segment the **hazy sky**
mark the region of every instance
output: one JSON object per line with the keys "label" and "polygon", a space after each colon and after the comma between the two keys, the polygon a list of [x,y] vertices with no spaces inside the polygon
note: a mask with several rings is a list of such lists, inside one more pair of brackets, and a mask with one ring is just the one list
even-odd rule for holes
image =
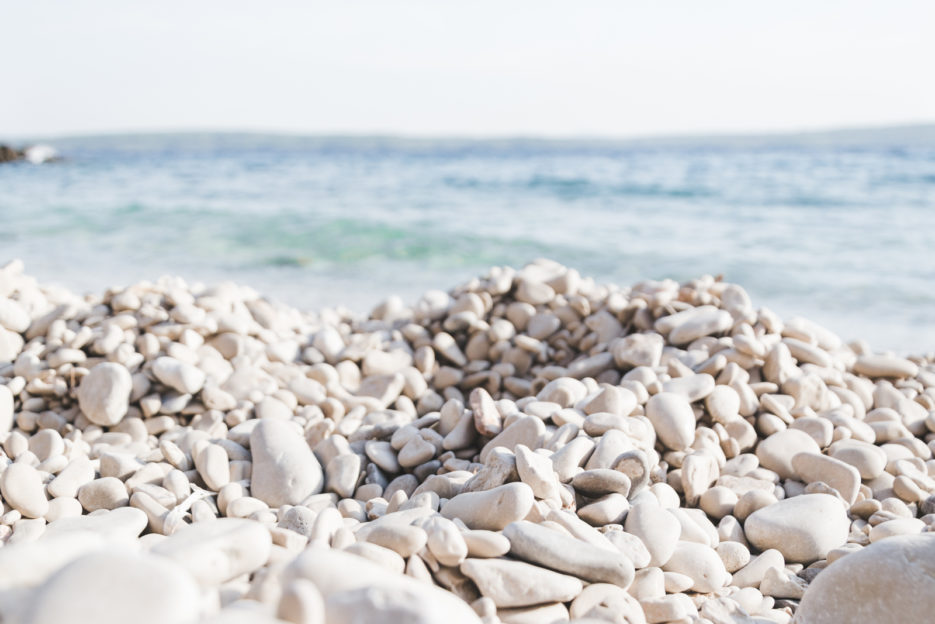
{"label": "hazy sky", "polygon": [[61,2],[0,0],[0,136],[135,130],[225,129],[291,131],[482,135],[639,135],[663,133],[800,129],[871,124],[935,121],[935,35],[935,3],[930,0],[642,1],[440,0],[312,1],[164,0],[157,2],[110,0]]}

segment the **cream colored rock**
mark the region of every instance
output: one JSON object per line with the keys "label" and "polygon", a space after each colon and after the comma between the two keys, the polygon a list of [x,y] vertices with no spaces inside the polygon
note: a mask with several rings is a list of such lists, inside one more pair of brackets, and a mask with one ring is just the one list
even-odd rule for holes
{"label": "cream colored rock", "polygon": [[405,576],[388,575],[385,569],[362,558],[341,551],[311,547],[305,550],[287,566],[283,577],[288,582],[299,577],[313,582],[325,599],[327,623],[344,624],[375,624],[388,621],[399,621],[414,624],[435,624],[440,621],[449,624],[480,624],[480,619],[464,601],[434,585],[424,583]]}
{"label": "cream colored rock", "polygon": [[524,519],[531,509],[535,501],[532,489],[524,483],[511,483],[480,492],[472,492],[460,494],[447,501],[441,508],[441,514],[448,519],[458,518],[472,529],[501,530],[511,523]]}
{"label": "cream colored rock", "polygon": [[323,476],[321,467],[305,440],[296,429],[286,422],[278,420],[262,420],[254,428],[250,436],[250,447],[252,459],[251,494],[272,507],[278,507],[284,504],[298,504],[311,495],[320,492],[323,487]]}
{"label": "cream colored rock", "polygon": [[215,587],[238,576],[251,573],[266,563],[270,556],[272,544],[269,531],[261,524],[245,520],[229,518],[221,518],[185,526],[152,548],[152,553],[172,560],[187,571],[204,587]]}
{"label": "cream colored rock", "polygon": [[115,425],[128,413],[130,395],[133,387],[132,378],[128,370],[123,365],[112,362],[106,362],[97,365],[82,379],[77,391],[78,402],[82,412],[93,423],[107,427]]}
{"label": "cream colored rock", "polygon": [[838,498],[825,494],[807,494],[782,500],[753,512],[744,523],[745,534],[750,543],[760,550],[777,549],[787,561],[807,564],[825,557],[830,550],[840,546],[846,542],[850,526],[845,507]]}
{"label": "cream colored rock", "polygon": [[565,533],[526,521],[511,523],[502,533],[511,543],[510,553],[517,558],[527,561],[592,582],[605,582],[614,584],[625,589],[632,583],[635,574],[633,564],[623,553],[605,549],[577,539]]}
{"label": "cream colored rock", "polygon": [[702,594],[717,591],[727,583],[729,576],[721,559],[716,551],[708,546],[694,542],[679,540],[671,557],[663,566],[663,570],[683,574],[689,577],[692,581],[691,590]]}
{"label": "cream colored rock", "polygon": [[462,572],[473,580],[483,596],[491,598],[498,607],[520,607],[552,602],[567,602],[578,596],[583,588],[582,582],[577,578],[518,561],[511,561],[499,559],[468,559],[461,564],[460,568]]}
{"label": "cream colored rock", "polygon": [[674,393],[662,392],[651,397],[646,405],[646,414],[653,426],[659,439],[670,449],[679,451],[687,449],[694,441],[695,417],[688,400],[684,396]]}
{"label": "cream colored rock", "polygon": [[630,510],[624,524],[626,531],[640,538],[651,555],[649,566],[658,567],[664,565],[673,554],[680,537],[682,529],[679,520],[673,515],[664,509],[652,503],[634,505]]}
{"label": "cream colored rock", "polygon": [[824,455],[811,453],[800,453],[793,456],[792,461],[792,467],[799,479],[807,484],[820,481],[825,483],[838,491],[847,503],[849,505],[855,503],[861,482],[861,476],[856,468],[838,459]]}
{"label": "cream colored rock", "polygon": [[63,622],[94,622],[98,624],[188,624],[201,609],[201,601],[197,586],[185,570],[166,559],[151,555],[122,552],[101,552],[85,555],[75,560],[54,574],[40,586],[26,608],[21,620],[25,624],[59,624]]}
{"label": "cream colored rock", "polygon": [[829,624],[841,622],[873,622],[881,624],[900,624],[906,622],[928,622],[935,611],[935,533],[911,536],[899,536],[881,541],[837,560],[818,575],[805,592],[796,615],[796,624]]}
{"label": "cream colored rock", "polygon": [[82,506],[86,511],[91,512],[101,509],[111,510],[120,507],[126,506],[129,502],[129,494],[124,483],[115,477],[101,477],[81,486],[77,492],[77,497]]}
{"label": "cream colored rock", "polygon": [[205,373],[195,366],[172,357],[164,356],[156,359],[153,363],[152,372],[159,381],[183,394],[194,394],[201,390],[205,383],[206,379]]}
{"label": "cream colored rock", "polygon": [[795,471],[792,465],[792,458],[799,453],[821,454],[821,450],[813,438],[803,431],[792,429],[786,429],[771,435],[760,442],[756,449],[756,455],[760,462],[761,466],[777,473],[782,479],[795,478]]}
{"label": "cream colored rock", "polygon": [[20,463],[13,463],[6,467],[0,477],[0,493],[7,504],[27,518],[42,518],[48,510],[48,502],[39,473],[31,466]]}
{"label": "cream colored rock", "polygon": [[884,355],[861,355],[856,360],[853,366],[853,372],[869,377],[891,377],[896,378],[915,377],[918,373],[919,367],[908,359]]}

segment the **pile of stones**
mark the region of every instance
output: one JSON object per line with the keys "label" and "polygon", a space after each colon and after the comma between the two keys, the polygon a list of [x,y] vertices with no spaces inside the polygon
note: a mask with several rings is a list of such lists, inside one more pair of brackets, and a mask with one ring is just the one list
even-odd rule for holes
{"label": "pile of stones", "polygon": [[801,317],[783,320],[766,308],[754,308],[744,289],[709,276],[689,282],[645,281],[628,288],[600,284],[554,262],[537,261],[520,270],[500,267],[449,292],[429,291],[411,307],[392,297],[361,319],[342,309],[307,314],[263,298],[251,289],[230,284],[209,287],[168,278],[84,297],[36,283],[15,260],[0,270],[0,621],[27,624],[64,622],[365,624],[370,623],[756,623],[923,622],[935,612],[935,358],[874,353],[865,342],[844,343],[830,331]]}

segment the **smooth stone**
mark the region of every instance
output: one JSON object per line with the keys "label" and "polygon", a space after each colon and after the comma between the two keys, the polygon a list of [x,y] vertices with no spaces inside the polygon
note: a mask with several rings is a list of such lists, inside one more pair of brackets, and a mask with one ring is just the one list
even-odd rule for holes
{"label": "smooth stone", "polygon": [[891,520],[885,521],[878,524],[871,529],[869,534],[870,542],[873,543],[896,536],[903,535],[912,535],[921,533],[927,526],[922,520],[915,518],[897,518]]}
{"label": "smooth stone", "polygon": [[845,507],[839,499],[827,494],[806,494],[782,500],[751,513],[744,523],[745,536],[758,550],[777,549],[786,561],[807,564],[825,557],[829,551],[847,542],[850,525]]}
{"label": "smooth stone", "polygon": [[759,586],[760,592],[765,596],[770,596],[774,598],[801,599],[807,587],[806,581],[786,569],[773,567],[766,570],[762,581]]}
{"label": "smooth stone", "polygon": [[888,461],[886,454],[883,450],[871,443],[851,439],[835,442],[829,448],[829,456],[849,464],[857,469],[862,479],[874,479],[882,475]]}
{"label": "smooth stone", "polygon": [[630,490],[631,484],[629,477],[617,470],[601,468],[580,472],[572,478],[571,483],[575,490],[589,496],[600,496],[604,494],[617,493],[627,496]]}
{"label": "smooth stone", "polygon": [[361,478],[361,457],[353,452],[336,456],[329,461],[326,467],[326,489],[335,493],[344,498],[351,498]]}
{"label": "smooth stone", "polygon": [[917,365],[908,359],[884,355],[862,355],[857,358],[853,366],[854,373],[872,378],[887,377],[899,378],[914,377],[918,375],[919,369]]}
{"label": "smooth stone", "polygon": [[682,526],[678,519],[665,509],[651,503],[642,503],[632,507],[628,513],[624,525],[626,531],[640,538],[651,555],[649,566],[654,567],[660,567],[666,563],[674,552],[682,531]]}
{"label": "smooth stone", "polygon": [[509,483],[487,490],[460,494],[448,500],[442,507],[440,511],[443,516],[450,519],[458,518],[470,529],[502,530],[511,523],[525,518],[536,502],[532,489],[524,483]]}
{"label": "smooth stone", "polygon": [[317,587],[311,582],[305,579],[295,579],[283,588],[282,595],[277,606],[277,623],[281,621],[289,622],[293,624],[325,624],[325,606],[323,597]]}
{"label": "smooth stone", "polygon": [[492,599],[497,607],[519,607],[551,602],[566,602],[575,598],[583,589],[582,581],[577,578],[555,572],[523,562],[498,559],[467,559],[460,566],[461,571],[475,582],[481,594]]}
{"label": "smooth stone", "polygon": [[133,386],[132,378],[129,371],[123,365],[112,362],[104,362],[93,367],[86,376],[82,378],[77,390],[79,407],[88,420],[95,424],[107,427],[115,425],[121,421],[128,412],[129,400]]}
{"label": "smooth stone", "polygon": [[86,511],[91,512],[101,509],[111,510],[120,507],[126,506],[129,502],[129,496],[126,486],[121,480],[114,477],[101,477],[81,486],[77,492],[77,497],[82,506]]}
{"label": "smooth stone", "polygon": [[0,326],[14,333],[22,333],[26,332],[31,323],[30,315],[21,303],[4,295],[0,295]]}
{"label": "smooth stone", "polygon": [[[56,571],[71,561],[89,552],[103,549],[106,545],[114,545],[107,541],[106,537],[89,531],[82,531],[77,533],[61,534],[44,534],[34,542],[7,543],[0,550],[0,590],[8,592],[38,585]],[[0,609],[6,617],[4,604],[0,604]]]}
{"label": "smooth stone", "polygon": [[310,547],[301,552],[284,570],[283,579],[286,584],[296,578],[306,579],[314,583],[325,599],[327,624],[382,624],[388,622],[405,622],[409,624],[480,624],[480,619],[466,603],[448,591],[403,575],[388,575],[385,568],[353,554],[327,548]]}
{"label": "smooth stone", "polygon": [[321,467],[305,439],[289,422],[277,420],[261,420],[255,427],[250,435],[250,447],[252,456],[251,495],[263,501],[274,509],[286,504],[297,505],[309,496],[322,491],[324,478]]}
{"label": "smooth stone", "polygon": [[599,527],[610,524],[619,524],[623,522],[630,508],[630,504],[626,496],[616,493],[610,493],[586,505],[579,507],[576,512],[579,517],[593,526]]}
{"label": "smooth stone", "polygon": [[168,560],[151,555],[116,552],[86,554],[73,561],[54,574],[39,587],[31,599],[22,620],[23,624],[59,624],[63,622],[93,622],[97,624],[185,624],[191,622],[200,609],[201,599],[198,588],[186,571]]}
{"label": "smooth stone", "polygon": [[230,483],[230,469],[228,453],[221,447],[215,444],[209,444],[195,458],[195,467],[210,490],[217,492],[224,486]]}
{"label": "smooth stone", "polygon": [[582,620],[590,618],[601,621],[615,622],[621,624],[645,624],[645,619],[642,608],[637,600],[626,591],[615,585],[604,583],[595,583],[587,586],[571,604],[569,610],[570,617],[574,620]]}
{"label": "smooth stone", "polygon": [[108,511],[101,511],[82,516],[61,518],[48,524],[44,535],[48,536],[78,532],[90,532],[105,537],[109,540],[135,540],[147,527],[148,519],[144,511],[131,507],[121,507]]}
{"label": "smooth stone", "polygon": [[184,526],[152,548],[151,553],[172,559],[205,587],[215,587],[241,575],[252,573],[266,563],[270,556],[272,545],[271,535],[266,527],[254,521],[232,518],[220,518]]}
{"label": "smooth stone", "polygon": [[620,339],[613,344],[611,351],[618,367],[624,369],[633,368],[642,366],[653,367],[658,365],[665,345],[664,338],[656,333],[638,333],[629,335]]}
{"label": "smooth stone", "polygon": [[626,589],[633,581],[635,570],[632,562],[624,555],[577,539],[565,533],[526,521],[519,521],[511,524],[503,530],[503,534],[511,543],[510,553],[515,557],[592,582],[608,582]]}
{"label": "smooth stone", "polygon": [[663,566],[663,571],[680,573],[689,577],[692,581],[691,589],[696,592],[703,593],[709,593],[721,588],[727,583],[729,576],[721,559],[715,550],[705,545],[693,542],[679,540],[673,554]]}
{"label": "smooth stone", "polygon": [[795,429],[786,429],[775,433],[764,439],[759,443],[756,449],[756,456],[759,460],[762,467],[775,472],[783,479],[795,478],[796,474],[792,464],[792,457],[799,453],[806,453],[821,454],[821,450],[813,438],[803,431]]}
{"label": "smooth stone", "polygon": [[745,566],[750,562],[751,556],[749,549],[743,543],[732,541],[721,541],[715,549],[724,564],[726,571],[732,574]]}
{"label": "smooth stone", "polygon": [[543,420],[534,416],[524,416],[518,418],[486,444],[480,452],[480,461],[484,462],[491,451],[497,447],[504,447],[512,451],[519,443],[533,449],[538,448],[540,442],[545,435],[546,430]]}
{"label": "smooth stone", "polygon": [[524,445],[518,444],[514,450],[516,461],[517,471],[521,481],[531,487],[536,498],[561,501],[560,490],[561,486],[554,471],[552,462],[549,457],[534,452]]}
{"label": "smooth stone", "polygon": [[152,372],[159,381],[182,394],[195,394],[204,386],[206,379],[205,373],[195,366],[172,357],[162,356],[153,361]]}
{"label": "smooth stone", "polygon": [[640,538],[625,531],[621,530],[609,530],[604,532],[604,536],[610,542],[631,561],[637,570],[645,568],[649,565],[651,559],[651,555]]}
{"label": "smooth stone", "polygon": [[468,556],[474,558],[481,558],[500,557],[507,554],[510,549],[510,543],[508,539],[499,532],[482,530],[469,530],[461,533],[468,550]]}
{"label": "smooth stone", "polygon": [[762,581],[767,570],[771,568],[784,568],[785,564],[785,560],[781,552],[775,549],[768,549],[763,552],[741,568],[732,574],[731,584],[735,586],[743,588],[748,587],[758,587]]}
{"label": "smooth stone", "polygon": [[487,436],[495,436],[502,431],[502,417],[498,409],[494,400],[486,390],[482,388],[475,388],[469,396],[469,404],[473,414],[474,425],[476,430],[480,435]]}
{"label": "smooth stone", "polygon": [[700,306],[688,311],[689,316],[671,330],[668,336],[669,343],[678,346],[685,345],[697,339],[702,337],[727,331],[733,324],[733,319],[729,312],[708,306]]}
{"label": "smooth stone", "polygon": [[792,466],[799,480],[807,484],[819,481],[823,482],[837,490],[849,505],[853,504],[856,500],[861,482],[861,476],[857,469],[843,461],[825,455],[810,453],[799,453],[792,457]]}
{"label": "smooth stone", "polygon": [[0,475],[0,493],[8,505],[18,511],[26,518],[42,518],[48,510],[48,503],[40,474],[33,467],[23,463],[11,463]]}
{"label": "smooth stone", "polygon": [[456,566],[462,563],[467,556],[468,549],[465,541],[454,522],[445,518],[435,516],[423,522],[422,526],[427,533],[427,545],[428,549],[438,562],[445,566]]}
{"label": "smooth stone", "polygon": [[929,533],[913,536],[896,536],[873,544],[837,560],[822,571],[812,582],[805,593],[796,614],[796,624],[836,624],[840,622],[872,622],[876,624],[900,624],[912,622],[930,622],[935,611],[935,534]]}
{"label": "smooth stone", "polygon": [[366,538],[368,542],[393,550],[401,556],[407,558],[416,553],[426,546],[428,535],[424,529],[416,526],[408,525],[384,525],[379,526],[368,532]]}
{"label": "smooth stone", "polygon": [[732,387],[725,385],[717,385],[714,389],[705,399],[705,405],[713,421],[723,425],[738,418],[741,404],[739,394]]}
{"label": "smooth stone", "polygon": [[689,448],[694,440],[696,419],[688,401],[683,395],[667,392],[660,392],[649,399],[645,407],[646,415],[652,424],[658,437],[667,448],[678,451],[683,451]]}

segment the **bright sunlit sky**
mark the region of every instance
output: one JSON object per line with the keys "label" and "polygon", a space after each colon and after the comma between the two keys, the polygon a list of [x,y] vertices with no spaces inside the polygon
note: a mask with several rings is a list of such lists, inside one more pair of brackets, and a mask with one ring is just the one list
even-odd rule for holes
{"label": "bright sunlit sky", "polygon": [[240,130],[431,135],[569,135],[622,136],[685,133],[771,131],[935,121],[935,35],[935,2],[902,0],[674,1],[661,2],[609,1],[555,2],[532,0],[375,0],[338,2],[209,0],[26,2],[0,0],[0,36],[5,52],[0,64],[0,137],[159,130]]}

